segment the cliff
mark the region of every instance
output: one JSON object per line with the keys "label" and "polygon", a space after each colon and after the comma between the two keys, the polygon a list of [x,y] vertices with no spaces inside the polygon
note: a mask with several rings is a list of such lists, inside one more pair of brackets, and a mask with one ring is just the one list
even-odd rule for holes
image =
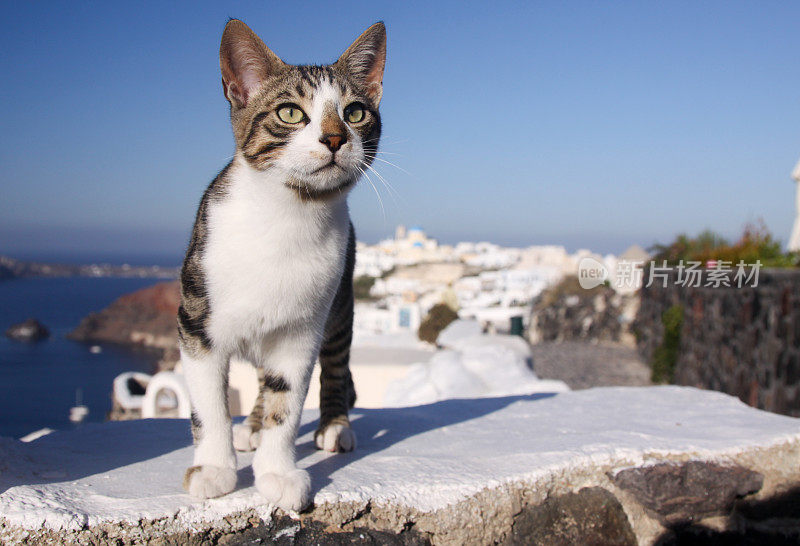
{"label": "cliff", "polygon": [[90,342],[104,342],[128,345],[136,345],[161,351],[166,357],[175,356],[177,344],[177,332],[176,319],[180,298],[178,280],[158,284],[120,297],[106,308],[83,319],[77,328],[68,334],[69,339]]}
{"label": "cliff", "polygon": [[755,410],[724,394],[681,387],[646,387],[638,388],[599,388],[573,392],[470,400],[450,400],[419,407],[353,410],[353,425],[360,439],[356,452],[336,455],[314,450],[312,436],[318,412],[304,412],[297,449],[299,465],[311,474],[315,505],[303,514],[283,514],[264,504],[254,488],[250,454],[239,455],[239,486],[227,496],[202,502],[192,500],[181,490],[182,473],[193,457],[188,422],[180,420],[136,421],[95,424],[42,437],[28,444],[0,438],[0,542],[29,544],[166,543],[403,544],[627,544],[714,543],[763,543],[774,539],[792,543],[800,538],[800,522],[795,508],[800,484],[800,428],[796,419]]}

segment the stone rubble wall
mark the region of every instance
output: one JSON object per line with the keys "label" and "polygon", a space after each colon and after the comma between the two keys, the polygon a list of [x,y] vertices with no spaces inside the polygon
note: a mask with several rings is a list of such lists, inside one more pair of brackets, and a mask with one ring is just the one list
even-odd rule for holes
{"label": "stone rubble wall", "polygon": [[607,286],[602,285],[589,289],[580,288],[576,277],[567,277],[558,284],[543,291],[533,302],[528,332],[528,338],[531,343],[579,341],[629,344],[634,345],[629,333],[629,323],[636,314],[638,299],[635,295],[624,295]]}
{"label": "stone rubble wall", "polygon": [[676,287],[676,271],[672,271],[665,288],[660,281],[640,290],[641,304],[633,326],[641,356],[649,362],[665,336],[661,316],[670,307],[678,305],[683,309],[683,321],[673,383],[720,391],[736,396],[751,406],[786,415],[800,416],[800,270],[765,270],[759,272],[758,286],[737,288],[731,276],[730,287]]}

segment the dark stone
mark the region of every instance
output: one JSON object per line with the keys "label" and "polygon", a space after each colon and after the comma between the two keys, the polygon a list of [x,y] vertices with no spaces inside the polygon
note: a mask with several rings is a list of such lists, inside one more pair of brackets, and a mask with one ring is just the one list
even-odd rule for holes
{"label": "dark stone", "polygon": [[766,521],[772,519],[779,519],[785,522],[792,520],[794,521],[793,531],[797,534],[800,534],[800,486],[773,496],[769,498],[756,501],[746,502],[741,502],[737,507],[737,512],[743,517],[750,521]]}
{"label": "dark stone", "polygon": [[668,530],[654,542],[657,546],[678,545],[729,545],[734,546],[795,545],[800,544],[800,488],[794,488],[766,499],[749,499],[741,500],[736,503],[737,528],[733,530],[718,531],[697,523],[670,526]]}
{"label": "dark stone", "polygon": [[787,366],[789,358],[788,352],[785,347],[781,352],[780,356],[775,364],[775,377],[777,382],[782,383],[785,378]]}
{"label": "dark stone", "polygon": [[796,353],[788,357],[787,369],[786,378],[786,383],[789,385],[793,385],[797,383],[800,378],[800,364],[798,361],[798,356]]}
{"label": "dark stone", "polygon": [[783,289],[781,300],[781,315],[785,316],[789,315],[791,306],[791,298],[790,289],[787,287]]}
{"label": "dark stone", "polygon": [[794,323],[794,331],[793,346],[796,348],[800,348],[800,311],[797,311],[793,317]]}
{"label": "dark stone", "polygon": [[291,546],[320,545],[372,545],[417,546],[429,545],[430,541],[426,537],[412,529],[405,529],[398,533],[389,532],[357,527],[350,531],[327,527],[322,523],[308,519],[297,521],[284,516],[267,523],[263,523],[247,529],[220,537],[214,543],[226,546],[239,545],[272,544]]}
{"label": "dark stone", "polygon": [[795,532],[786,532],[771,530],[762,530],[749,528],[744,531],[718,531],[698,525],[693,525],[688,527],[671,530],[655,542],[655,546],[792,546],[797,546],[800,536]]}
{"label": "dark stone", "polygon": [[683,464],[665,463],[622,470],[610,477],[617,486],[631,493],[639,503],[657,514],[661,521],[668,524],[697,521],[706,517],[727,514],[732,510],[736,499],[758,491],[763,486],[763,475],[739,466],[725,466],[712,462],[690,461]]}
{"label": "dark stone", "polygon": [[774,390],[772,394],[772,402],[773,406],[777,412],[782,413],[786,413],[789,409],[788,398],[786,392],[786,388],[781,386],[777,386]]}
{"label": "dark stone", "polygon": [[608,491],[599,487],[583,488],[578,492],[548,498],[544,503],[534,506],[528,506],[515,516],[511,532],[503,543],[507,545],[529,545],[533,544],[562,545],[637,545],[636,537],[620,502]]}
{"label": "dark stone", "polygon": [[32,342],[40,341],[49,337],[50,333],[48,329],[36,319],[31,318],[23,322],[13,325],[4,332],[6,336],[17,341]]}

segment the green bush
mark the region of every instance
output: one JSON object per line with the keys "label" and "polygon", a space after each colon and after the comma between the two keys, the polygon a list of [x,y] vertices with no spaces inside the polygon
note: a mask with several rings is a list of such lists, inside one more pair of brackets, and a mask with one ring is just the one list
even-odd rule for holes
{"label": "green bush", "polygon": [[655,349],[651,363],[651,378],[654,383],[672,383],[674,379],[675,368],[679,354],[680,340],[684,311],[682,305],[673,305],[664,312],[661,318],[664,329],[664,336],[660,345]]}
{"label": "green bush", "polygon": [[418,337],[422,340],[431,343],[435,343],[441,331],[458,318],[457,313],[445,303],[440,303],[433,306],[426,317],[422,321],[418,330]]}
{"label": "green bush", "polygon": [[704,264],[710,261],[720,260],[729,262],[734,266],[741,261],[747,264],[754,264],[759,260],[764,267],[795,267],[800,263],[798,254],[793,252],[786,253],[782,251],[780,242],[775,239],[762,221],[745,226],[742,234],[736,242],[731,243],[713,231],[706,230],[692,238],[685,234],[678,235],[674,241],[667,245],[656,244],[650,250],[655,253],[653,260],[658,265],[665,259],[671,266],[683,262],[699,261]]}
{"label": "green bush", "polygon": [[363,275],[355,278],[353,283],[354,287],[354,298],[357,300],[369,300],[373,299],[370,295],[370,291],[375,282],[376,278],[367,275]]}

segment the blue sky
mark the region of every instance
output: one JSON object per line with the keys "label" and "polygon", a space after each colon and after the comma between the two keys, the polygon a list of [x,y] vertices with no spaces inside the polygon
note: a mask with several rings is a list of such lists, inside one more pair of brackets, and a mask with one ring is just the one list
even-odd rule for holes
{"label": "blue sky", "polygon": [[379,186],[385,214],[369,184],[358,186],[349,200],[358,235],[369,242],[390,234],[397,223],[420,225],[442,241],[485,240],[511,245],[552,243],[618,253],[633,242],[646,246],[709,227],[733,238],[746,222],[762,218],[775,235],[786,241],[794,216],[794,185],[788,175],[800,156],[800,57],[796,31],[800,4],[788,2],[551,2],[489,3],[435,2],[305,3],[253,2],[4,3],[0,63],[0,253],[23,256],[68,255],[163,256],[180,260],[202,190],[231,157],[233,144],[218,68],[219,39],[228,16],[244,19],[284,61],[295,63],[331,63],[371,22],[385,20],[388,33],[388,55],[381,109],[384,125],[382,149],[403,171],[386,164],[378,168],[395,192]]}

